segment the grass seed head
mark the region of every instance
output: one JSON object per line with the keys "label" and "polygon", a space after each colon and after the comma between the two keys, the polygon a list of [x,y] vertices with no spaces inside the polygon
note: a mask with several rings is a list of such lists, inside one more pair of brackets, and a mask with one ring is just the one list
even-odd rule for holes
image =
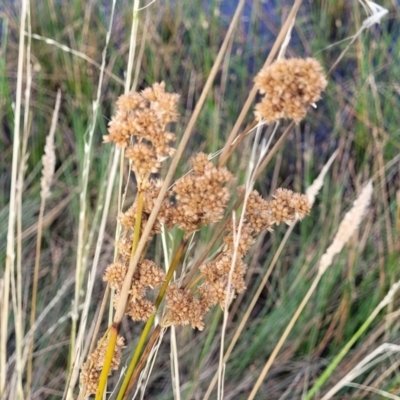
{"label": "grass seed head", "polygon": [[292,59],[281,59],[275,62],[271,65],[261,70],[254,80],[260,92],[265,97],[255,106],[255,115],[258,120],[266,119],[267,123],[276,121],[282,118],[292,119],[298,123],[305,117],[308,106],[313,104],[321,98],[321,92],[325,89],[327,82],[321,65],[316,59],[310,58],[303,59],[296,58]]}
{"label": "grass seed head", "polygon": [[193,171],[179,180],[172,189],[176,199],[176,204],[173,210],[172,217],[172,223],[178,225],[178,227],[186,232],[192,232],[198,230],[201,226],[217,222],[223,217],[230,198],[229,190],[222,185],[234,179],[232,174],[225,168],[220,168],[216,167],[208,159],[207,154],[200,153],[191,159],[193,167]]}

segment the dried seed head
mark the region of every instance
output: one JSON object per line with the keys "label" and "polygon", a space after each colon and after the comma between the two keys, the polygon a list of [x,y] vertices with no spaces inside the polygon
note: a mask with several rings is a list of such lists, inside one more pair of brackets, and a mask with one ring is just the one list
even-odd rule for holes
{"label": "dried seed head", "polygon": [[[162,180],[153,180],[151,179],[143,182],[142,188],[144,196],[144,200],[141,225],[141,229],[143,230],[154,207],[155,202],[158,196],[162,184]],[[172,209],[172,204],[166,196],[163,202],[160,210],[157,216],[157,219],[151,230],[149,240],[156,234],[161,233],[161,228],[162,224],[166,224],[170,228],[173,226],[171,221],[172,215],[171,207]],[[137,207],[136,199],[134,203],[125,213],[121,213],[118,217],[121,223],[125,228],[134,230],[135,226]]]}
{"label": "dried seed head", "polygon": [[93,368],[94,367],[90,368],[90,363],[91,362],[87,361],[83,364],[80,375],[80,382],[81,386],[85,385],[85,392],[84,396],[85,398],[91,395],[96,393],[99,382],[99,379],[101,371],[99,371]]}
{"label": "dried seed head", "polygon": [[117,241],[116,246],[118,248],[119,254],[123,261],[127,263],[129,263],[130,257],[131,257],[132,247],[132,237],[133,236],[129,235],[125,237],[121,236],[119,240]]}
{"label": "dried seed head", "polygon": [[163,126],[173,121],[177,121],[179,117],[179,114],[177,110],[177,106],[179,98],[179,95],[174,93],[165,93],[165,82],[153,84],[152,88],[148,88],[142,91],[142,96],[151,102],[151,107],[160,115]]}
{"label": "dried seed head", "polygon": [[131,93],[121,95],[117,100],[116,103],[117,109],[122,112],[126,112],[127,113],[132,112],[139,108],[143,108],[147,105],[146,104],[143,98],[139,93],[135,92],[129,92]]}
{"label": "dried seed head", "polygon": [[[88,359],[96,370],[101,371],[103,367],[108,344],[108,340],[99,340],[97,347],[93,353],[89,355]],[[124,348],[124,337],[118,336],[111,364],[111,370],[117,370],[119,366],[121,360],[122,348]]]}
{"label": "dried seed head", "polygon": [[244,257],[254,242],[253,234],[254,232],[252,226],[247,225],[243,224],[240,233],[238,243],[236,246],[234,240],[236,235],[233,234],[232,230],[230,230],[229,234],[222,239],[226,245],[226,251],[233,253],[236,249],[239,257]]}
{"label": "dried seed head", "polygon": [[141,262],[135,272],[134,278],[136,279],[145,287],[155,288],[161,286],[165,280],[165,272],[160,268],[152,261],[146,259]]}
{"label": "dried seed head", "polygon": [[162,323],[164,327],[175,325],[186,325],[191,324],[193,328],[203,330],[204,326],[203,318],[209,309],[207,305],[202,299],[194,298],[193,294],[187,289],[183,289],[174,284],[168,285],[166,297],[167,311]]}
{"label": "dried seed head", "polygon": [[310,203],[307,196],[303,194],[298,193],[294,193],[290,202],[291,207],[295,210],[296,216],[300,221],[302,219],[310,213],[311,207]]}
{"label": "dried seed head", "polygon": [[143,298],[132,298],[128,304],[126,313],[131,317],[133,321],[147,321],[155,311],[155,308],[151,301]]}
{"label": "dried seed head", "polygon": [[132,169],[135,173],[136,177],[142,181],[146,179],[150,173],[157,173],[158,169],[159,169],[161,164],[156,153],[154,148],[150,146],[143,143],[136,143],[135,145],[129,146],[125,152],[125,157],[132,161]]}
{"label": "dried seed head", "polygon": [[292,119],[296,122],[300,122],[305,117],[308,105],[313,104],[321,98],[321,92],[325,89],[327,82],[321,64],[316,60],[312,58],[300,59],[282,59],[261,70],[254,80],[256,85],[259,89],[260,93],[265,95],[261,102],[256,105],[255,110],[256,118],[259,120],[264,119],[268,122],[272,122],[282,118],[287,118]]}
{"label": "dried seed head", "polygon": [[118,147],[128,148],[125,155],[132,163],[132,168],[139,180],[145,180],[150,174],[158,171],[161,162],[168,157],[173,155],[175,150],[169,144],[175,140],[175,135],[166,130],[167,123],[178,120],[177,103],[180,96],[165,92],[165,83],[154,84],[152,88],[145,89],[142,93],[130,93],[119,98],[116,103],[117,109],[109,124],[109,134],[103,138],[105,142],[115,142]]}
{"label": "dried seed head", "polygon": [[[225,294],[228,284],[229,275],[232,267],[233,259],[233,253],[229,250],[222,253],[213,261],[200,266],[201,275],[203,276],[205,284],[208,285],[213,297],[223,305],[225,300]],[[239,293],[245,290],[244,277],[247,267],[241,258],[240,253],[236,255],[235,264],[232,273],[231,290]]]}
{"label": "dried seed head", "polygon": [[301,219],[305,216],[309,214],[311,207],[306,196],[301,194],[293,193],[291,190],[279,188],[276,191],[273,196],[274,199],[269,203],[271,208],[271,217],[272,221],[278,225],[282,222],[289,224],[297,218]]}
{"label": "dried seed head", "polygon": [[[100,374],[104,364],[105,355],[107,350],[108,340],[99,340],[97,347],[92,354],[90,354],[87,360],[83,365],[81,370],[80,379],[81,385],[85,385],[85,398],[91,394],[95,394],[98,386]],[[124,338],[118,335],[110,369],[117,370],[120,364],[122,355],[122,350],[124,347]]]}
{"label": "dried seed head", "polygon": [[[247,201],[245,213],[245,218],[253,229],[256,235],[264,230],[272,231],[272,226],[273,224],[271,218],[270,206],[268,201],[264,200],[256,190],[253,190],[249,195]],[[238,187],[238,192],[240,195],[244,194],[245,187],[243,186]]]}
{"label": "dried seed head", "polygon": [[[199,291],[204,299],[206,299],[214,305],[218,303],[220,304],[221,308],[225,307],[228,283],[227,277],[220,277],[220,278],[211,283],[205,283],[199,287]],[[231,301],[234,297],[235,292],[231,285],[229,297]]]}
{"label": "dried seed head", "polygon": [[225,168],[217,168],[210,162],[205,154],[200,153],[191,159],[193,167],[193,171],[179,180],[172,189],[175,195],[176,200],[176,204],[171,217],[173,223],[186,232],[192,232],[198,229],[202,226],[219,221],[223,216],[230,197],[228,189],[222,185],[232,180],[234,176]]}
{"label": "dried seed head", "polygon": [[107,267],[103,276],[103,281],[109,282],[110,287],[116,290],[121,290],[123,282],[125,278],[127,271],[127,267],[125,264],[121,263],[112,263]]}

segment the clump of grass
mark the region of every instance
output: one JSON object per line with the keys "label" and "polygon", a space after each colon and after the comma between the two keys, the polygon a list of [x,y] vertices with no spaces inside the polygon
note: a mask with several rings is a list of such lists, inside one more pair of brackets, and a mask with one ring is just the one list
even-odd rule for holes
{"label": "clump of grass", "polygon": [[[228,189],[223,185],[233,180],[233,176],[224,166],[215,167],[205,154],[200,153],[192,158],[193,170],[173,184],[170,192],[166,196],[159,192],[162,183],[154,181],[150,176],[159,171],[162,161],[175,152],[168,145],[176,137],[166,129],[167,124],[177,120],[177,95],[165,93],[165,83],[160,83],[143,91],[121,96],[117,102],[117,111],[109,125],[109,135],[104,138],[125,149],[125,156],[129,161],[137,182],[137,194],[133,205],[120,218],[124,229],[117,243],[117,260],[108,267],[104,278],[116,292],[116,314],[111,325],[106,332],[107,338],[102,338],[97,349],[89,358],[82,374],[82,384],[84,396],[91,394],[96,387],[96,398],[102,398],[110,368],[116,369],[118,365],[114,353],[123,313],[135,320],[147,321],[117,398],[123,398],[134,382],[130,375],[138,376],[137,363],[156,313],[165,297],[166,301],[160,324],[161,328],[191,324],[193,328],[204,329],[204,316],[216,303],[227,310],[235,295],[244,291],[246,266],[243,260],[254,241],[256,235],[283,222],[290,224],[296,219],[301,219],[309,213],[310,207],[306,196],[284,189],[278,189],[270,202],[263,200],[257,192],[242,188],[237,193],[246,200],[239,226],[228,226],[223,235],[224,248],[213,260],[199,267],[200,273],[197,277],[192,269],[191,279],[184,287],[171,281],[176,269],[180,263],[190,236],[206,225],[219,222],[224,218],[230,197]],[[278,121],[281,117],[291,118],[298,122],[305,116],[306,107],[320,98],[320,94],[327,84],[320,65],[316,60],[281,60],[261,72],[256,81],[265,97],[257,108],[257,116],[262,123]],[[147,242],[154,234],[161,233],[162,224],[170,229],[175,225],[185,233],[166,275],[151,261],[145,259],[145,253],[138,255],[138,243],[144,231],[148,231]],[[162,285],[154,305],[145,296],[145,287],[155,288]],[[149,221],[155,202],[162,199],[153,226]],[[279,90],[269,82],[268,73],[275,75],[275,80],[285,82]],[[104,359],[99,364],[97,354],[105,343],[109,344],[103,352]],[[281,110],[270,117],[271,104],[275,104]],[[267,151],[263,151],[256,165],[260,167]],[[185,280],[183,274],[177,282]],[[135,258],[140,259],[140,263],[134,262]],[[95,353],[96,362],[92,361]]]}

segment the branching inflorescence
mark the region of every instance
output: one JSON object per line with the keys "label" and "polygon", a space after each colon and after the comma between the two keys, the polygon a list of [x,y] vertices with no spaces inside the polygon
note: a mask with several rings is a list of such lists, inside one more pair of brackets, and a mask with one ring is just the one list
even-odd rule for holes
{"label": "branching inflorescence", "polygon": [[[135,271],[130,287],[128,304],[125,311],[134,321],[148,321],[157,310],[158,304],[154,304],[147,296],[148,292],[162,286],[160,293],[165,299],[165,307],[160,324],[164,328],[173,325],[189,325],[202,331],[206,314],[216,303],[223,307],[237,294],[245,290],[246,256],[255,240],[257,235],[264,231],[272,232],[274,227],[282,222],[289,224],[306,216],[311,209],[306,196],[286,189],[277,189],[268,202],[255,190],[248,195],[239,237],[235,240],[237,227],[229,226],[223,234],[221,251],[212,260],[202,264],[196,277],[184,288],[176,282],[169,282],[164,271],[151,260],[145,259],[145,254]],[[154,178],[163,161],[174,154],[174,149],[170,146],[175,140],[175,135],[166,129],[169,124],[178,120],[177,102],[180,96],[165,92],[165,84],[162,82],[142,91],[123,95],[116,102],[116,112],[109,125],[109,135],[104,137],[105,142],[114,142],[119,148],[123,148],[137,182],[137,195],[133,204],[118,217],[123,229],[116,244],[118,251],[116,260],[106,268],[103,278],[114,291],[114,306],[118,301],[131,259],[135,251],[135,237],[139,237],[148,220],[163,181]],[[184,239],[204,226],[221,221],[225,216],[232,192],[227,185],[234,180],[234,176],[224,167],[216,167],[206,154],[198,153],[191,158],[192,171],[177,180],[165,197],[149,239],[160,233],[163,225],[169,230],[175,226],[184,231]],[[271,122],[285,117],[298,122],[305,116],[307,108],[318,100],[327,83],[320,64],[314,58],[286,60],[282,59],[261,71],[255,79],[256,85],[264,96],[255,109],[256,119]],[[81,384],[85,385],[85,394],[95,393],[97,386],[108,340],[106,334],[83,366],[81,374]],[[111,369],[118,369],[124,340],[119,335]],[[240,186],[237,191],[239,196],[244,196],[245,188]]]}

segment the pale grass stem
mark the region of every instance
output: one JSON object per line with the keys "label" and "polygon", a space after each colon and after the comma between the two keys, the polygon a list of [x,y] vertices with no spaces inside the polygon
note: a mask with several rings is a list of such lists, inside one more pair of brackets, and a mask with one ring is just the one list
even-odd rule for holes
{"label": "pale grass stem", "polygon": [[[94,60],[87,56],[86,54],[71,48],[50,38],[44,37],[35,33],[25,32],[25,35],[29,36],[33,39],[40,41],[55,47],[67,53],[71,53],[74,56],[82,59],[89,64],[94,66],[101,71],[102,66]],[[116,75],[111,72],[107,69],[104,71],[106,75],[110,76],[113,80],[121,85],[124,85],[124,81]]]}
{"label": "pale grass stem", "polygon": [[93,103],[93,112],[90,125],[88,131],[87,139],[84,144],[84,152],[81,187],[80,187],[78,237],[76,266],[75,275],[75,290],[74,299],[72,305],[72,322],[70,338],[69,369],[77,360],[77,356],[76,347],[81,348],[81,343],[76,343],[77,327],[79,316],[78,308],[84,279],[85,272],[87,267],[88,250],[86,246],[87,202],[87,196],[90,166],[91,164],[91,154],[93,143],[93,138],[96,126],[100,103],[102,97],[103,81],[105,72],[107,51],[110,40],[115,10],[115,0],[112,5],[109,25],[106,36],[106,40],[102,55],[102,60],[96,97]]}
{"label": "pale grass stem", "polygon": [[178,349],[176,335],[176,330],[174,326],[171,326],[171,349],[170,353],[171,363],[171,371],[172,383],[173,387],[174,399],[181,400],[180,387],[179,370],[179,366]]}
{"label": "pale grass stem", "polygon": [[[29,113],[32,81],[31,50],[31,42],[29,38],[26,47],[26,86],[24,91],[25,95],[23,135],[18,171],[16,201],[16,206],[17,240],[16,247],[17,251],[16,264],[16,285],[13,281],[14,277],[12,273],[12,292],[14,308],[15,322],[16,351],[17,357],[16,364],[17,396],[19,397],[23,396],[22,380],[24,371],[22,357],[22,340],[24,333],[24,323],[22,305],[22,216],[24,179],[27,166],[28,153],[27,151],[30,128],[31,117]],[[31,31],[31,24],[29,6],[27,7],[27,22],[28,30]],[[9,395],[13,396],[12,390]],[[28,391],[28,399],[29,397],[29,389]],[[12,389],[15,387],[12,384]]]}
{"label": "pale grass stem", "polygon": [[[217,399],[222,400],[224,396],[224,390],[223,377],[225,369],[224,354],[226,329],[229,315],[229,307],[232,299],[230,297],[232,282],[232,277],[238,254],[242,227],[243,227],[248,199],[253,189],[255,181],[255,175],[262,161],[267,153],[270,144],[277,129],[274,129],[267,144],[261,140],[262,123],[258,124],[248,168],[247,176],[245,184],[245,190],[243,204],[237,229],[236,227],[236,220],[234,211],[232,214],[232,230],[234,237],[234,251],[231,264],[226,291],[226,298],[223,316],[223,320],[221,332],[220,351],[218,374],[218,390]],[[279,125],[277,122],[276,127]]]}
{"label": "pale grass stem", "polygon": [[[150,349],[148,356],[144,357],[144,359],[146,362],[144,367],[140,366],[140,362],[139,362],[137,371],[143,371],[137,374],[140,376],[137,379],[138,383],[135,391],[131,399],[135,399],[140,389],[141,394],[140,399],[142,400],[146,397],[144,397],[145,390],[147,386],[150,375],[155,363],[157,354],[162,342],[164,334],[167,329],[161,329],[159,325],[156,328],[156,330],[160,329],[160,333],[156,335],[152,335],[151,339],[146,346],[146,350]],[[124,398],[127,398],[128,393],[127,392]],[[154,343],[151,341],[153,339]],[[146,380],[146,382],[143,381]]]}
{"label": "pale grass stem", "polygon": [[[333,387],[323,396],[321,400],[327,400],[331,398],[341,389],[346,386],[350,386],[353,385],[351,381],[376,365],[385,359],[389,357],[394,353],[400,353],[400,346],[393,344],[388,343],[384,343],[367,356],[361,361],[350,371]],[[371,388],[371,391],[375,391],[375,393],[380,394],[378,390],[374,388]],[[326,375],[328,376],[334,371],[328,367],[327,370],[329,369],[329,374]],[[387,396],[387,391],[385,396],[389,398],[393,397]],[[395,396],[392,398],[398,398],[398,396]],[[366,389],[364,386],[362,389]],[[380,357],[376,356],[380,355]]]}
{"label": "pale grass stem", "polygon": [[[9,216],[7,234],[7,241],[6,258],[4,276],[4,285],[2,307],[1,334],[0,341],[0,397],[5,396],[7,371],[6,369],[9,314],[9,299],[11,278],[15,278],[15,229],[17,180],[20,146],[20,126],[23,74],[25,47],[24,34],[26,21],[28,10],[28,0],[22,0],[21,5],[18,56],[16,95],[14,127],[12,165],[10,194],[9,209]],[[20,348],[19,345],[16,363],[18,386],[18,398],[22,398],[22,377]],[[21,326],[18,328],[19,315],[15,315],[16,323],[18,334],[22,333]]]}

